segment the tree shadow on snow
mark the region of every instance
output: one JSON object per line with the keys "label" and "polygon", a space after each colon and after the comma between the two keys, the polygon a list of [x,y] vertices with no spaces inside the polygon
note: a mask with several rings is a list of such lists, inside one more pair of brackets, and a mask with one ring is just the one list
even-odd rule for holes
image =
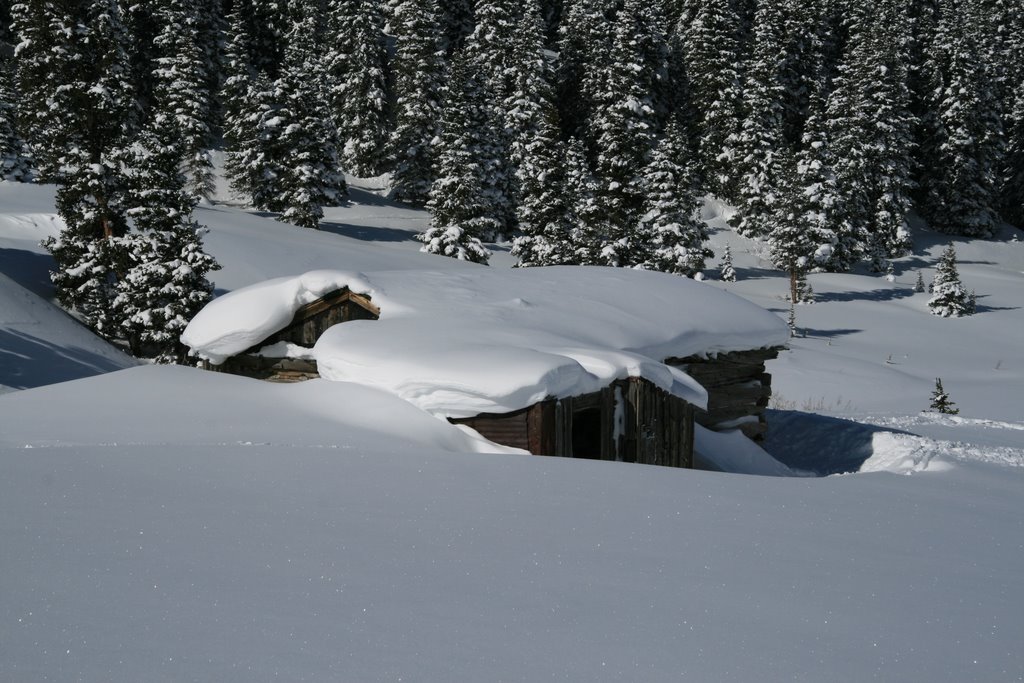
{"label": "tree shadow on snow", "polygon": [[415,232],[393,228],[377,227],[325,221],[320,221],[320,231],[338,235],[362,241],[381,242],[415,242]]}
{"label": "tree shadow on snow", "polygon": [[54,290],[50,277],[50,270],[55,267],[53,259],[48,255],[18,249],[0,248],[0,273],[36,295],[48,300],[54,297]]}
{"label": "tree shadow on snow", "polygon": [[118,363],[111,359],[79,347],[69,346],[60,346],[26,333],[7,329],[0,329],[0,384],[17,389],[26,389],[83,378],[122,369],[129,363]]}
{"label": "tree shadow on snow", "polygon": [[808,338],[831,339],[863,332],[863,329],[848,328],[828,329],[806,328],[800,326],[798,321],[796,338]]}
{"label": "tree shadow on snow", "polygon": [[884,288],[866,291],[851,291],[816,293],[816,301],[823,302],[877,301],[890,301],[912,297],[915,293],[912,288]]}
{"label": "tree shadow on snow", "polygon": [[910,433],[807,412],[780,410],[767,410],[767,419],[769,427],[763,448],[776,459],[793,469],[819,476],[857,472],[873,454],[873,435],[883,432]]}

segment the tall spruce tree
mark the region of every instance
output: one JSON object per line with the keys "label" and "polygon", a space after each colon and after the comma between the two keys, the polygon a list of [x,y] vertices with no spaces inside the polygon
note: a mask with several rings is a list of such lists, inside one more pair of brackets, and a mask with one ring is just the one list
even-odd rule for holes
{"label": "tall spruce tree", "polygon": [[705,259],[715,256],[707,245],[708,235],[707,226],[698,217],[699,202],[692,189],[692,171],[680,165],[679,160],[687,156],[686,140],[678,124],[672,123],[655,149],[640,181],[645,197],[645,211],[638,222],[637,233],[641,239],[649,238],[651,250],[649,260],[643,265],[650,269],[689,276],[693,276],[705,269]]}
{"label": "tall spruce tree", "polygon": [[483,179],[485,191],[492,196],[495,224],[494,232],[481,235],[487,240],[510,235],[515,227],[516,200],[517,194],[515,169],[511,157],[511,148],[516,122],[509,118],[509,104],[516,90],[517,72],[522,62],[522,48],[517,35],[521,13],[520,4],[514,0],[495,0],[477,5],[475,15],[476,23],[473,33],[466,39],[464,55],[467,64],[479,74],[478,85],[493,110],[495,126],[489,145],[479,145],[474,148],[477,153],[487,155],[477,157],[477,162],[486,171]]}
{"label": "tall spruce tree", "polygon": [[337,205],[347,191],[330,128],[324,85],[324,70],[317,38],[317,8],[314,2],[302,2],[296,10],[294,22],[286,37],[286,44],[279,77],[274,86],[274,107],[269,118],[262,120],[262,126],[272,140],[271,150],[277,170],[275,203],[282,210],[279,219],[301,227],[318,228],[324,205]]}
{"label": "tall spruce tree", "polygon": [[1003,217],[1020,228],[1024,228],[1024,78],[1017,87],[1017,94],[1011,114],[1008,118],[1007,139],[1007,146],[1002,169],[1000,191],[1000,203]]}
{"label": "tall spruce tree", "polygon": [[520,65],[516,72],[515,88],[505,102],[506,117],[511,138],[510,152],[517,179],[516,217],[520,235],[515,238],[512,249],[521,266],[546,265],[575,262],[571,246],[570,200],[565,191],[564,146],[558,138],[558,129],[552,91],[550,69],[544,51],[544,29],[540,5],[536,0],[527,0],[518,34]]}
{"label": "tall spruce tree", "polygon": [[392,179],[392,197],[420,207],[427,202],[435,174],[436,153],[435,140],[440,131],[441,105],[445,74],[444,48],[439,36],[440,26],[433,0],[404,0],[394,5],[392,21],[396,44],[393,62],[396,122],[390,142],[390,160]]}
{"label": "tall spruce tree", "polygon": [[932,157],[925,159],[926,170],[922,177],[924,200],[921,208],[932,226],[943,232],[986,238],[993,234],[996,221],[996,194],[997,172],[1003,141],[1003,133],[993,83],[970,33],[963,24],[964,16],[953,0],[941,0],[943,12],[933,49],[934,71],[940,76],[940,85],[933,91],[932,105],[936,113],[935,145],[929,148]]}
{"label": "tall spruce tree", "polygon": [[111,305],[111,317],[135,355],[155,358],[158,362],[174,362],[184,356],[179,336],[190,320],[212,297],[213,287],[205,275],[220,266],[203,249],[199,233],[201,226],[191,217],[196,201],[180,169],[179,128],[169,115],[157,114],[149,127],[126,152],[125,161],[129,182],[124,206],[135,228],[116,241],[124,260]]}
{"label": "tall spruce tree", "polygon": [[13,81],[13,70],[9,60],[0,56],[0,180],[20,181],[24,182],[32,179],[32,170],[25,143],[18,132],[16,116],[16,97]]}
{"label": "tall spruce tree", "polygon": [[389,112],[388,66],[383,31],[384,23],[381,0],[329,0],[326,67],[329,101],[343,166],[356,176],[369,177],[382,173],[386,165]]}
{"label": "tall spruce tree", "polygon": [[570,138],[565,147],[565,196],[568,203],[568,221],[570,228],[569,241],[560,249],[562,263],[597,265],[602,263],[601,250],[609,232],[608,220],[600,201],[600,182],[591,171],[583,143],[578,138]]}
{"label": "tall spruce tree", "polygon": [[736,188],[729,183],[730,174],[721,157],[726,148],[726,141],[740,131],[743,92],[741,67],[740,20],[731,0],[710,0],[699,4],[692,13],[683,13],[676,25],[675,36],[677,59],[682,62],[695,120],[697,147],[696,167],[703,185],[716,194],[727,197],[736,197]]}
{"label": "tall spruce tree", "polygon": [[210,75],[208,71],[209,57],[205,52],[201,42],[200,3],[195,0],[164,0],[157,9],[162,28],[155,42],[159,52],[153,76],[156,84],[154,89],[155,111],[177,127],[180,153],[189,179],[189,188],[196,196],[209,198],[213,191],[213,167],[210,155],[212,106],[209,88]]}
{"label": "tall spruce tree", "polygon": [[[42,154],[48,178],[62,181],[56,197],[57,210],[65,225],[58,236],[43,242],[56,261],[51,276],[59,300],[67,307],[76,310],[89,325],[105,336],[115,333],[110,321],[111,292],[120,268],[115,239],[126,230],[123,205],[124,183],[119,161],[138,123],[128,52],[129,42],[117,1],[95,0],[59,10],[51,4],[14,7],[18,28],[43,39],[43,45],[27,45],[19,81],[29,94],[26,98],[34,149]],[[35,80],[42,65],[59,68],[42,82]],[[47,32],[35,32],[40,20],[51,29]],[[42,110],[34,108],[42,101],[48,105]]]}
{"label": "tall spruce tree", "polygon": [[644,33],[652,28],[643,0],[628,0],[617,18],[611,65],[600,101],[605,103],[595,117],[597,140],[596,171],[602,182],[600,200],[607,214],[609,232],[603,254],[606,265],[628,267],[647,262],[646,242],[633,233],[643,212],[644,196],[637,181],[645,168],[658,135],[658,115],[655,107],[653,74],[648,68],[646,48],[652,39]]}
{"label": "tall spruce tree", "polygon": [[931,288],[932,296],[928,302],[928,306],[932,314],[944,317],[960,317],[972,314],[971,296],[962,284],[958,272],[955,248],[951,243],[944,251],[936,268],[935,275]]}
{"label": "tall spruce tree", "polygon": [[884,271],[888,259],[904,255],[911,245],[905,217],[910,207],[914,118],[911,113],[905,64],[909,59],[908,19],[896,5],[885,4],[879,7],[858,6],[853,22],[853,33],[825,110],[834,168],[840,192],[835,207],[836,225],[849,227],[840,231],[831,268],[838,270],[847,270],[860,258],[866,258],[872,271]]}
{"label": "tall spruce tree", "polygon": [[785,71],[790,59],[786,51],[786,23],[781,4],[766,2],[758,5],[755,23],[755,39],[752,57],[747,69],[743,107],[744,117],[741,129],[729,138],[723,155],[737,188],[737,196],[729,198],[738,201],[738,211],[731,222],[740,234],[747,236],[760,236],[769,233],[776,199],[779,195],[779,179],[781,164],[787,153],[784,134],[784,113],[789,95],[785,88]]}
{"label": "tall spruce tree", "polygon": [[439,140],[437,177],[432,187],[427,207],[431,214],[431,226],[416,238],[425,243],[422,251],[486,264],[490,253],[482,244],[481,237],[498,233],[502,228],[495,205],[500,201],[490,180],[490,170],[485,164],[494,154],[493,146],[499,124],[494,109],[490,105],[479,74],[469,67],[461,55],[455,55],[451,66],[441,133]]}

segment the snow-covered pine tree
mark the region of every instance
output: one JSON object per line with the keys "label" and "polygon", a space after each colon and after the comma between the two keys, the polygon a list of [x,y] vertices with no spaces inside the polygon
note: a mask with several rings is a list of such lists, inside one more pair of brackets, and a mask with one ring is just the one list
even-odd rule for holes
{"label": "snow-covered pine tree", "polygon": [[334,124],[342,162],[349,172],[360,177],[371,177],[382,173],[386,165],[389,108],[388,69],[383,30],[384,22],[381,0],[328,0],[327,48],[325,62],[329,105]]}
{"label": "snow-covered pine tree", "polygon": [[510,155],[517,179],[516,218],[520,234],[513,241],[512,252],[519,260],[519,266],[532,266],[574,263],[570,218],[571,199],[565,192],[564,146],[559,139],[549,66],[544,49],[544,28],[538,0],[526,0],[517,39],[519,44],[520,66],[517,70],[514,90],[504,104],[511,135]]}
{"label": "snow-covered pine tree", "polygon": [[940,0],[943,12],[932,56],[939,63],[933,70],[942,76],[940,84],[933,94],[933,107],[937,114],[936,145],[931,148],[934,157],[926,159],[923,177],[925,196],[921,209],[933,227],[944,232],[976,237],[989,237],[994,233],[996,218],[996,182],[1003,132],[992,81],[968,30],[963,25],[960,10],[952,0]]}
{"label": "snow-covered pine tree", "polygon": [[[804,189],[808,171],[805,164],[792,161],[784,165],[778,187],[779,197],[774,205],[767,236],[770,258],[775,266],[787,272],[790,278],[790,301],[801,302],[799,282],[806,273],[819,266],[831,253],[834,238],[823,224],[818,208],[821,204],[821,197]],[[802,181],[800,170],[805,172]]]}
{"label": "snow-covered pine tree", "polygon": [[179,150],[189,181],[189,189],[198,197],[208,198],[212,194],[214,181],[212,160],[210,156],[211,134],[209,123],[212,111],[207,57],[200,42],[200,3],[196,0],[161,0],[156,11],[163,28],[154,42],[159,54],[153,74],[155,82],[153,115],[164,115],[178,130]]}
{"label": "snow-covered pine tree", "polygon": [[935,388],[931,396],[930,408],[940,413],[954,415],[959,413],[959,409],[954,407],[955,403],[951,401],[948,394],[944,389],[940,378],[936,378],[935,383]]}
{"label": "snow-covered pine tree", "polygon": [[[705,269],[705,260],[715,255],[707,245],[708,237],[707,227],[698,216],[698,200],[692,189],[692,171],[679,165],[678,160],[687,156],[686,141],[679,125],[672,121],[654,151],[640,181],[640,186],[645,196],[644,213],[639,220],[636,232],[637,239],[646,240],[650,255],[642,265],[646,268],[693,277]],[[633,248],[634,253],[641,253],[642,247],[638,245]]]}
{"label": "snow-covered pine tree", "polygon": [[127,51],[128,39],[116,0],[93,0],[73,8],[78,14],[57,14],[54,6],[46,4],[42,13],[56,25],[68,27],[75,39],[58,43],[54,50],[63,70],[50,76],[49,87],[33,84],[50,104],[50,112],[37,115],[35,132],[53,135],[45,150],[52,178],[60,168],[56,207],[65,225],[58,236],[43,242],[54,258],[56,269],[50,273],[60,302],[77,311],[86,323],[105,336],[117,333],[109,326],[111,291],[120,267],[113,239],[123,234],[126,225],[123,212],[124,179],[119,165],[123,147],[133,134],[138,118]]}
{"label": "snow-covered pine tree", "polygon": [[758,3],[755,21],[755,37],[753,51],[745,79],[742,128],[728,139],[723,158],[732,180],[737,186],[738,211],[730,222],[740,234],[751,237],[766,235],[770,230],[777,197],[781,162],[786,155],[783,123],[786,103],[789,97],[783,79],[785,69],[789,61],[785,42],[786,20],[779,2]]}
{"label": "snow-covered pine tree", "polygon": [[1011,112],[1008,118],[1006,151],[1001,171],[1000,200],[1001,212],[1004,219],[1020,228],[1024,228],[1024,77],[1016,88],[1016,98]]}
{"label": "snow-covered pine tree", "polygon": [[578,138],[570,138],[565,148],[565,196],[570,204],[568,220],[571,227],[568,244],[564,246],[563,253],[571,253],[564,262],[587,265],[596,265],[601,263],[601,249],[608,233],[607,217],[599,201],[600,184],[591,171],[583,143]]}
{"label": "snow-covered pine tree", "polygon": [[727,244],[724,249],[721,262],[719,267],[720,271],[720,279],[729,282],[737,282],[737,275],[734,267],[732,258],[731,247]]}
{"label": "snow-covered pine tree", "polygon": [[258,73],[250,59],[250,53],[253,48],[253,39],[249,32],[247,17],[237,6],[229,17],[228,41],[225,47],[224,60],[225,77],[220,98],[224,104],[224,135],[226,142],[225,172],[235,193],[249,197],[254,205],[261,207],[265,202],[257,198],[268,194],[261,189],[264,183],[263,162],[263,142],[258,123],[264,113],[270,109],[269,84],[265,76]]}
{"label": "snow-covered pine tree", "polygon": [[676,54],[683,66],[694,116],[698,143],[696,170],[703,183],[711,192],[723,197],[735,197],[735,187],[729,187],[727,161],[719,158],[726,149],[726,141],[740,130],[743,93],[741,72],[740,19],[731,0],[710,0],[698,4],[694,11],[682,13],[675,27]]}
{"label": "snow-covered pine tree", "polygon": [[900,8],[890,3],[879,6],[858,5],[853,19],[852,36],[835,81],[825,112],[838,191],[834,204],[834,216],[846,228],[837,232],[836,252],[829,267],[835,270],[848,270],[860,259],[867,259],[872,270],[882,272],[888,259],[904,255],[911,245],[905,218],[910,206],[909,192],[912,186],[911,154],[914,120],[910,112],[910,101],[905,64],[909,59],[907,18]]}
{"label": "snow-covered pine tree", "polygon": [[950,244],[944,251],[937,265],[931,289],[932,297],[928,302],[928,306],[932,314],[944,317],[961,317],[970,314],[970,296],[961,281],[958,273],[954,246]]}
{"label": "snow-covered pine tree", "polygon": [[596,112],[609,66],[613,32],[611,18],[617,9],[614,0],[567,0],[563,9],[562,20],[559,27],[558,50],[559,55],[556,74],[556,88],[561,126],[566,135],[580,139],[588,149],[596,146],[589,124]]}
{"label": "snow-covered pine tree", "polygon": [[285,37],[286,43],[279,77],[274,86],[274,101],[276,106],[261,123],[266,136],[270,139],[272,160],[277,169],[275,204],[281,208],[278,219],[302,227],[318,229],[324,206],[338,204],[348,190],[339,163],[329,120],[321,51],[317,41],[318,11],[315,2],[305,1],[294,8],[294,23]]}
{"label": "snow-covered pine tree", "polygon": [[25,144],[17,130],[16,111],[16,97],[13,81],[13,70],[10,61],[0,55],[0,180],[27,182],[32,179],[32,171]]}
{"label": "snow-covered pine tree", "polygon": [[520,25],[521,7],[517,0],[493,0],[476,5],[476,25],[472,34],[466,39],[464,57],[468,66],[477,72],[479,87],[485,91],[497,124],[489,144],[475,146],[477,163],[486,171],[482,178],[484,191],[491,195],[496,225],[494,233],[481,233],[483,239],[494,239],[511,234],[515,228],[516,200],[518,194],[514,164],[511,159],[511,143],[517,135],[515,121],[509,118],[509,104],[516,90],[517,72],[522,62],[522,51],[517,33]]}
{"label": "snow-covered pine tree", "polygon": [[126,213],[135,228],[116,241],[124,260],[111,305],[111,318],[135,355],[154,358],[159,362],[173,362],[181,358],[183,349],[179,341],[180,334],[191,319],[211,298],[213,287],[205,275],[220,266],[203,250],[200,235],[201,226],[191,217],[196,201],[180,169],[179,128],[169,115],[157,114],[150,125],[126,153],[125,164],[130,184],[125,202]]}
{"label": "snow-covered pine tree", "polygon": [[496,234],[500,229],[500,223],[496,216],[494,191],[488,180],[489,169],[482,167],[481,159],[488,159],[494,150],[487,147],[493,143],[497,126],[494,109],[488,103],[487,92],[480,82],[480,76],[466,64],[463,55],[456,54],[451,64],[438,151],[437,177],[432,187],[427,207],[431,214],[431,226],[416,238],[424,243],[422,251],[485,264],[491,254],[482,244],[480,236]]}
{"label": "snow-covered pine tree", "polygon": [[390,144],[390,158],[393,198],[418,206],[426,205],[434,178],[436,158],[435,139],[440,132],[441,104],[445,74],[445,63],[438,19],[434,0],[403,0],[394,5],[392,21],[396,44],[393,62],[396,121]]}
{"label": "snow-covered pine tree", "polygon": [[634,229],[643,213],[644,196],[637,181],[645,168],[656,140],[658,120],[654,99],[653,74],[649,71],[648,56],[644,49],[652,41],[645,33],[654,29],[644,0],[627,0],[616,20],[611,66],[605,83],[606,91],[598,97],[602,107],[596,114],[594,123],[597,135],[597,174],[603,183],[599,199],[606,212],[609,232],[602,254],[606,266],[632,267],[646,262],[649,256],[647,243],[635,235]]}
{"label": "snow-covered pine tree", "polygon": [[472,33],[475,24],[474,17],[474,0],[438,0],[438,11],[443,31],[446,53],[451,56],[456,51],[462,49],[468,36]]}
{"label": "snow-covered pine tree", "polygon": [[926,287],[924,281],[921,271],[917,271],[917,276],[914,287],[914,293],[922,293],[926,291]]}
{"label": "snow-covered pine tree", "polygon": [[[83,69],[78,60],[82,50],[72,42],[80,17],[59,12],[51,3],[18,2],[11,5],[12,28],[16,38],[14,65],[16,69],[15,87],[19,95],[16,106],[21,135],[28,146],[42,182],[55,182],[60,176],[61,160],[74,132],[83,127],[78,110],[67,105],[70,93]],[[62,109],[59,117],[53,106]],[[54,94],[59,96],[51,103]]]}

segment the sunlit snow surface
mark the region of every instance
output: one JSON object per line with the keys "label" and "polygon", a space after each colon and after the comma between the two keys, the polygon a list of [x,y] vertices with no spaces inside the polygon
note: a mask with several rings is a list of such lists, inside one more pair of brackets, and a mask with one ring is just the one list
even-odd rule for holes
{"label": "sunlit snow surface", "polygon": [[[954,321],[927,315],[924,296],[909,292],[919,269],[926,277],[948,238],[915,227],[915,253],[897,262],[896,282],[865,274],[812,274],[820,303],[797,308],[802,335],[769,367],[778,396],[770,414],[769,449],[805,475],[883,468],[887,471],[819,478],[750,477],[613,463],[482,453],[492,448],[384,390],[320,379],[288,387],[180,367],[108,371],[135,363],[82,330],[46,301],[49,261],[37,240],[55,232],[52,188],[0,185],[0,322],[0,371],[9,393],[0,397],[0,681],[645,681],[1016,681],[1024,677],[1024,527],[1024,348],[1024,246],[1004,230],[995,242],[956,241],[963,279],[979,292],[979,315]],[[301,230],[220,204],[200,208],[207,246],[226,268],[214,274],[219,292],[319,269],[374,273],[391,270],[473,271],[477,267],[419,253],[412,236],[426,217],[355,188],[351,205],[328,208],[324,232]],[[717,253],[730,243],[741,281],[717,283],[712,269],[703,287],[729,289],[784,317],[786,280],[758,257],[758,247],[724,228],[722,206],[705,206]],[[922,413],[937,375],[963,412],[958,417]],[[712,435],[740,472],[749,453]],[[511,264],[494,245],[494,268]]]}
{"label": "sunlit snow surface", "polygon": [[480,267],[457,272],[408,270],[365,274],[316,270],[294,278],[281,278],[239,289],[212,302],[194,318],[181,338],[198,356],[217,363],[258,343],[290,322],[296,309],[341,286],[369,296],[382,313],[380,321],[354,321],[329,328],[317,343],[313,353],[323,378],[382,387],[430,412],[454,417],[517,410],[549,397],[564,397],[596,391],[614,380],[636,375],[700,406],[706,402],[705,390],[682,373],[660,362],[667,358],[784,345],[789,332],[779,317],[733,295],[684,278],[649,272],[606,268],[493,269]]}

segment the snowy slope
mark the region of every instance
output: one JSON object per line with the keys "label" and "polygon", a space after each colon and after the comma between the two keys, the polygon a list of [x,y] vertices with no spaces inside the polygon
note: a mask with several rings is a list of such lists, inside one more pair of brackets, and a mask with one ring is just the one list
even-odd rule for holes
{"label": "snowy slope", "polygon": [[[1024,595],[1018,587],[1024,560],[1021,470],[980,463],[946,463],[944,470],[908,477],[882,473],[818,479],[745,477],[602,462],[468,453],[454,429],[411,422],[407,413],[382,414],[365,393],[352,396],[328,381],[285,387],[179,368],[144,368],[0,397],[0,578],[0,681],[108,681],[381,681],[864,680],[907,681],[1015,680],[1024,670]],[[109,398],[104,406],[82,401],[98,394]],[[63,416],[59,428],[45,414]]]}
{"label": "snowy slope", "polygon": [[134,366],[136,361],[94,335],[48,300],[52,295],[48,272],[52,262],[39,245],[39,241],[58,232],[61,224],[54,213],[52,188],[0,181],[0,392],[36,387],[80,378]]}
{"label": "snowy slope", "polygon": [[[861,474],[826,477],[757,477],[494,453],[467,434],[382,391],[332,381],[280,387],[186,368],[135,368],[62,384],[40,385],[132,365],[46,303],[48,258],[36,243],[55,230],[51,188],[0,185],[0,335],[18,342],[0,344],[0,373],[21,368],[9,388],[36,387],[0,395],[0,681],[307,681],[596,680],[999,681],[1024,679],[1024,527],[1024,380],[1024,253],[1007,230],[998,242],[957,242],[962,279],[979,294],[980,314],[955,321],[926,314],[926,295],[909,294],[918,267],[929,277],[945,238],[915,227],[916,254],[898,262],[896,283],[868,274],[810,276],[820,302],[797,309],[803,336],[771,367],[777,392],[768,449],[807,475],[860,470]],[[479,267],[421,254],[411,237],[425,217],[357,189],[353,205],[328,210],[337,231],[307,232],[220,203],[201,209],[209,247],[226,268],[214,274],[219,292],[320,268],[353,271],[430,269],[459,274]],[[756,244],[723,230],[721,207],[706,207],[717,250],[731,242],[740,282],[710,282],[785,315],[784,279],[759,259]],[[939,375],[962,415],[920,414]],[[750,454],[717,436],[710,449],[728,452],[736,471]],[[75,371],[51,372],[60,355],[76,359]],[[23,342],[26,326],[48,345]]]}

